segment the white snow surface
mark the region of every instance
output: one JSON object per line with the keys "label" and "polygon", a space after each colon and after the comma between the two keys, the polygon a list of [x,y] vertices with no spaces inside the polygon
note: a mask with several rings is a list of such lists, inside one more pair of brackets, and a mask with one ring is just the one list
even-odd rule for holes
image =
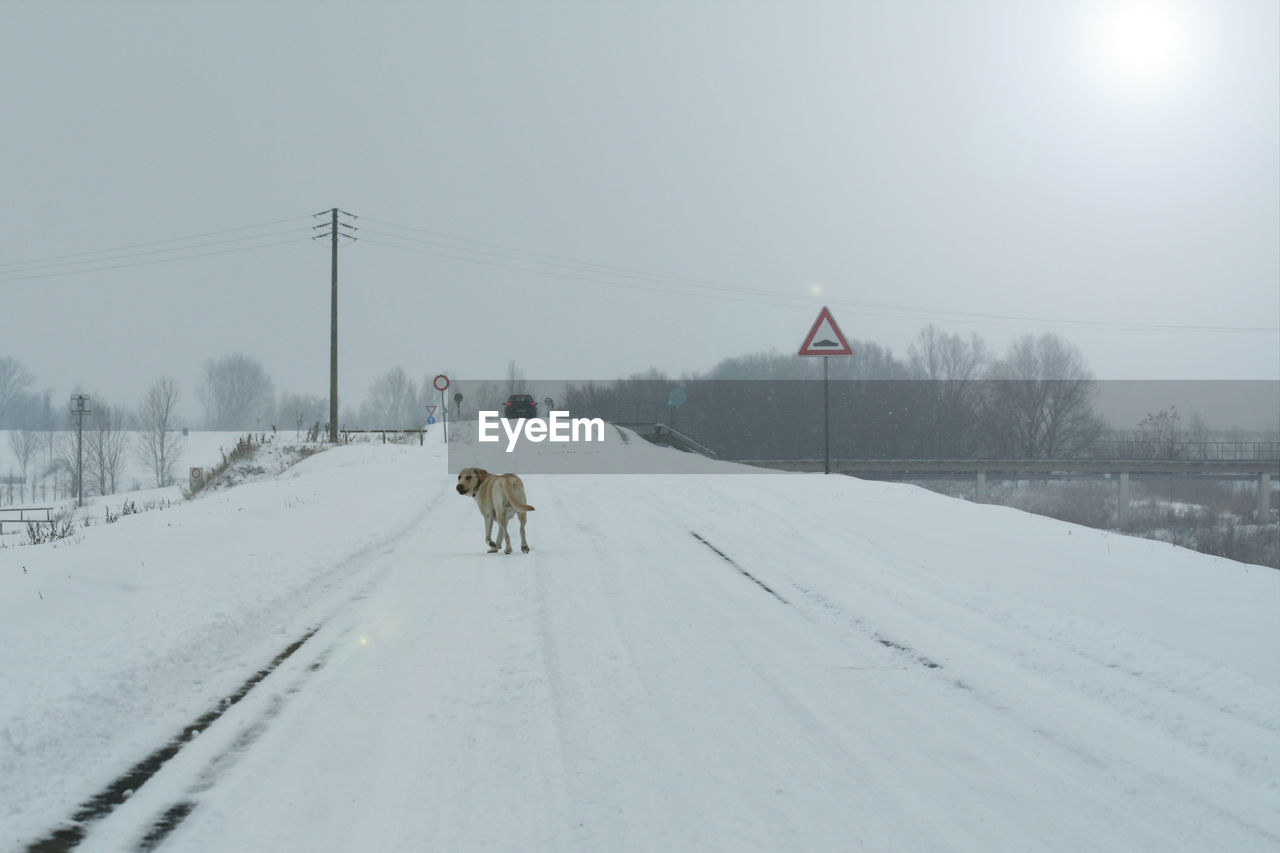
{"label": "white snow surface", "polygon": [[[487,554],[476,504],[455,492],[441,443],[418,447],[372,444],[331,448],[277,475],[87,529],[57,544],[0,548],[0,850],[22,850],[60,828],[83,834],[80,850],[270,851],[564,850],[1243,851],[1280,849],[1280,572],[999,508],[949,499],[915,487],[814,474],[527,475],[530,554]],[[120,804],[73,826],[73,815],[141,761],[175,739],[182,747]],[[304,642],[235,702],[226,701],[301,638]],[[218,708],[226,711],[190,736],[184,729]],[[654,452],[638,438],[609,452]]]}

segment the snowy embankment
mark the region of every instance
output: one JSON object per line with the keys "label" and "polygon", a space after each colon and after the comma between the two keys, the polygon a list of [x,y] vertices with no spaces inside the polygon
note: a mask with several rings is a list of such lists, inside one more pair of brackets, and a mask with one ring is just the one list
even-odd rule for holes
{"label": "snowy embankment", "polygon": [[[63,826],[96,850],[159,844],[173,850],[519,849],[1272,850],[1280,836],[1280,573],[1009,510],[951,500],[914,487],[818,475],[528,475],[530,555],[486,555],[474,502],[454,494],[441,443],[417,447],[368,445],[331,449],[273,478],[86,530],[72,542],[0,550],[0,848],[21,848]],[[120,804],[68,828],[78,810],[194,720],[225,709]],[[225,700],[301,638],[306,641],[231,706]],[[625,441],[609,453],[656,452]]]}
{"label": "snowy embankment", "polygon": [[[125,517],[114,524],[94,524],[57,543],[0,549],[0,722],[0,827],[16,819],[19,838],[60,813],[106,777],[144,756],[188,721],[214,705],[304,628],[327,615],[330,599],[346,595],[350,563],[422,514],[422,502],[365,488],[371,479],[386,477],[397,466],[396,453],[366,445],[319,454],[274,480],[213,493],[185,504],[174,489],[145,493],[179,501],[168,508]],[[0,842],[11,844],[15,837],[6,831]]]}

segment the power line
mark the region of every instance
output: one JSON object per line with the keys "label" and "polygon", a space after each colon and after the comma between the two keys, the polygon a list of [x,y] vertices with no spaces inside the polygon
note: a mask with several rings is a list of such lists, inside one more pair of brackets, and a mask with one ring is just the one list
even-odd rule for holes
{"label": "power line", "polygon": [[0,284],[57,277],[62,277],[88,273],[146,266],[220,255],[266,248],[294,243],[310,242],[310,235],[257,245],[242,246],[214,251],[122,264],[105,264],[81,269],[25,275],[0,276]]}
{"label": "power line", "polygon": [[714,281],[664,274],[646,272],[630,268],[576,259],[565,256],[509,247],[498,244],[392,223],[366,216],[367,221],[428,235],[457,243],[472,243],[485,249],[471,249],[465,246],[453,246],[433,240],[421,240],[400,235],[385,235],[403,240],[485,254],[520,255],[528,256],[530,260],[540,263],[560,264],[626,274],[655,279],[717,287],[727,286]]}
{"label": "power line", "polygon": [[[590,275],[531,268],[510,263],[481,259],[443,252],[416,248],[366,238],[364,243],[398,249],[410,252],[516,271],[588,283],[611,285],[652,292],[686,296],[695,296],[747,303],[759,303],[760,299],[750,299],[729,294],[693,292],[637,282],[625,282]],[[766,295],[781,300],[791,300],[808,299],[799,295],[775,293]],[[791,307],[794,302],[781,302],[782,307]]]}
{"label": "power line", "polygon": [[[1245,333],[1278,333],[1279,327],[1193,324],[1163,324],[1025,316],[902,305],[787,292],[605,264],[557,254],[528,250],[363,216],[364,221],[408,233],[363,229],[365,243],[444,259],[560,279],[676,296],[779,307],[810,307],[818,303],[847,308],[871,316],[945,322],[962,321],[986,325],[1030,325],[1067,328],[1127,331]],[[312,219],[301,216],[98,250],[0,263],[0,284],[146,266],[285,245],[311,239],[311,230],[334,227],[329,222],[313,228],[297,228],[196,243],[190,241]],[[338,221],[338,236],[354,239],[348,222]],[[300,233],[309,235],[264,243],[255,242]],[[167,254],[175,256],[119,263],[133,259]],[[193,250],[226,245],[214,251],[193,252]],[[333,209],[315,215],[333,217]],[[338,210],[337,214],[355,219],[354,215]],[[315,235],[333,238],[332,232]]]}
{"label": "power line", "polygon": [[[478,249],[376,231],[364,232],[394,240],[438,248],[426,249],[365,238],[366,243],[432,256],[557,278],[684,296],[691,296],[743,303],[793,307],[807,306],[820,303],[847,307],[874,316],[915,319],[949,319],[1000,325],[1032,325],[1131,331],[1276,333],[1280,327],[1211,325],[1199,324],[1163,324],[1036,317],[915,307],[846,299],[795,294],[684,277],[653,273],[508,247],[391,223],[366,216],[367,221],[485,247]],[[662,284],[681,285],[680,289],[658,286]]]}
{"label": "power line", "polygon": [[[214,236],[240,231],[257,229],[285,223],[304,220],[310,217],[300,216],[249,225],[241,226],[179,237],[133,244],[105,249],[80,252],[21,261],[0,262],[0,271],[8,267],[33,265],[91,255],[105,255],[137,248],[141,248]],[[100,260],[110,260],[105,258]]]}
{"label": "power line", "polygon": [[[686,285],[690,287],[735,293],[748,293],[766,297],[782,296],[789,298],[795,295],[760,289],[657,273],[648,273],[628,268],[594,263],[516,249],[504,251],[490,243],[491,249],[475,249],[427,240],[421,240],[374,230],[365,232],[393,239],[503,259],[515,262],[536,264],[557,269],[564,269],[636,280]],[[440,253],[444,257],[450,257],[465,260],[473,259]],[[583,280],[600,281],[608,281],[594,278]],[[530,255],[535,257],[519,257],[519,255]],[[668,291],[679,294],[684,291]]]}
{"label": "power line", "polygon": [[[303,233],[304,229],[295,228],[287,230],[187,245],[178,247],[154,249],[89,260],[56,262],[8,272],[0,271],[0,281],[20,280],[28,273],[37,273],[48,270],[66,267],[87,267],[68,271],[74,273],[95,269],[108,268],[102,265],[133,258],[190,251],[194,249],[233,244],[254,240],[259,240],[291,234]],[[251,245],[239,248],[256,248]]]}

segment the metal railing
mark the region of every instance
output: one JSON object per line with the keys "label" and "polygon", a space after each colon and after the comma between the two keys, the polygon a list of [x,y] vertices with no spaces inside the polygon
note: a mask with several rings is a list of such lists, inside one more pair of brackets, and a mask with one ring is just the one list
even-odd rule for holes
{"label": "metal railing", "polygon": [[56,521],[53,517],[54,507],[10,507],[0,509],[0,531],[2,533],[4,524],[17,524],[22,525],[47,523],[52,524]]}
{"label": "metal railing", "polygon": [[1091,448],[1096,458],[1109,459],[1221,461],[1280,460],[1280,441],[1157,441],[1120,439],[1116,440],[1101,440],[1094,443]]}
{"label": "metal railing", "polygon": [[345,444],[350,443],[353,435],[379,435],[383,444],[388,443],[388,435],[392,436],[393,444],[399,436],[416,436],[420,445],[424,444],[425,429],[340,429],[339,434],[339,442]]}

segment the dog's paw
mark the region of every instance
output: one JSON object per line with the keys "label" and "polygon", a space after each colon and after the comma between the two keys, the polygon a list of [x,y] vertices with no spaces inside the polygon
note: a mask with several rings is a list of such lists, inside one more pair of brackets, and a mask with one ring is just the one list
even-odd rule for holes
{"label": "dog's paw", "polygon": [[497,553],[499,549],[495,544],[494,546],[489,548],[487,552],[488,553]]}
{"label": "dog's paw", "polygon": [[504,552],[504,554],[509,555],[512,553],[512,549],[509,547],[507,547]]}
{"label": "dog's paw", "polygon": [[493,550],[497,550],[498,546],[493,540],[487,540],[487,545]]}
{"label": "dog's paw", "polygon": [[521,549],[522,553],[529,553],[530,551],[530,547],[526,544],[527,545],[522,545]]}

